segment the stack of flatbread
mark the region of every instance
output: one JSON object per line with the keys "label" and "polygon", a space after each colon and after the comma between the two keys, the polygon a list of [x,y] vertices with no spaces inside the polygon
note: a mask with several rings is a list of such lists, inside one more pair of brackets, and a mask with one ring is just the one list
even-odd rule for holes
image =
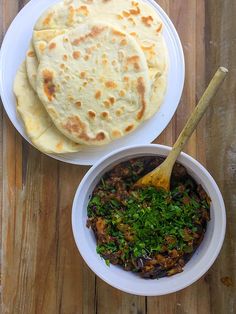
{"label": "stack of flatbread", "polygon": [[17,109],[24,123],[26,131],[34,145],[44,152],[49,153],[63,153],[76,152],[88,146],[104,145],[133,131],[142,123],[153,116],[159,109],[164,97],[167,83],[168,55],[162,33],[163,24],[159,17],[152,7],[143,1],[119,0],[65,0],[54,5],[44,12],[35,24],[31,42],[24,62],[17,72],[14,84],[14,91],[17,101]]}

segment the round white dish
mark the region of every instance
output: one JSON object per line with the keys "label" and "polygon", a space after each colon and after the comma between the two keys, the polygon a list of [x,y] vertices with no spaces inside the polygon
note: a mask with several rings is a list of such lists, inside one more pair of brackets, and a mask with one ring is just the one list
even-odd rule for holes
{"label": "round white dish", "polygon": [[86,227],[87,213],[87,205],[92,192],[100,179],[102,175],[121,162],[134,157],[149,155],[147,156],[155,155],[166,156],[171,148],[166,146],[158,145],[147,145],[143,146],[133,146],[122,149],[108,155],[91,168],[81,182],[76,193],[73,204],[72,213],[72,225],[75,241],[82,256],[87,264],[99,277],[112,286],[125,292],[137,295],[150,296],[157,296],[172,293],[182,289],[192,284],[205,274],[214,262],[218,255],[222,246],[225,234],[226,222],[225,207],[221,193],[214,180],[204,167],[194,159],[183,152],[178,159],[178,162],[185,166],[189,174],[200,184],[201,184],[212,200],[210,211],[211,219],[208,225],[203,241],[188,263],[184,266],[184,271],[171,277],[166,277],[156,280],[140,278],[137,274],[125,271],[117,266],[112,265],[108,267],[105,262],[96,252],[96,241],[92,230]]}
{"label": "round white dish", "polygon": [[[171,21],[161,7],[152,0],[143,0],[153,6],[160,16],[164,24],[164,35],[169,53],[169,67],[168,86],[165,100],[157,114],[151,119],[147,121],[132,133],[105,146],[90,148],[85,148],[82,152],[61,155],[51,154],[49,156],[61,161],[74,164],[87,165],[91,165],[104,156],[116,149],[124,147],[131,143],[135,145],[147,144],[153,141],[167,126],[175,112],[179,103],[183,88],[185,73],[185,67],[183,51],[179,37]],[[24,59],[32,34],[33,27],[37,19],[45,9],[58,0],[31,0],[18,14],[12,23],[7,32],[2,45],[0,55],[0,92],[5,110],[14,126],[18,131],[28,142],[32,144],[24,130],[23,124],[17,114],[16,109],[16,101],[13,92],[13,82],[17,69]]]}

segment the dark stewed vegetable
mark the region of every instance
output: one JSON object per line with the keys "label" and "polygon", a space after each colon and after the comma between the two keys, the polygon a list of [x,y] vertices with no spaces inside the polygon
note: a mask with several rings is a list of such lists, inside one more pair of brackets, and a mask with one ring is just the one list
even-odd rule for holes
{"label": "dark stewed vegetable", "polygon": [[142,157],[121,163],[105,174],[95,189],[88,206],[88,217],[87,226],[92,228],[97,239],[97,252],[105,259],[107,264],[119,265],[128,270],[139,273],[143,278],[157,278],[173,275],[182,271],[183,267],[190,258],[203,239],[209,217],[210,200],[206,193],[188,174],[185,168],[179,164],[175,165],[172,176],[170,192],[150,187],[134,190],[133,185],[137,180],[160,164],[164,158],[154,157]]}

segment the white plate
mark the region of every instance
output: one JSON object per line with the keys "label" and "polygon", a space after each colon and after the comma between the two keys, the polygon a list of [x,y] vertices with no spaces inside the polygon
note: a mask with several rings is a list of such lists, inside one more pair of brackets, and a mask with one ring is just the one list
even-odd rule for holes
{"label": "white plate", "polygon": [[[140,126],[137,130],[123,138],[119,139],[108,145],[94,148],[88,148],[81,152],[61,155],[50,154],[50,156],[58,160],[73,164],[88,165],[92,165],[98,160],[114,150],[120,148],[130,145],[139,145],[151,143],[167,126],[175,112],[179,103],[183,88],[185,73],[185,67],[183,51],[181,43],[177,33],[170,19],[159,5],[156,4],[154,0],[143,0],[153,6],[161,18],[164,24],[164,37],[168,47],[170,63],[169,70],[167,94],[159,112],[151,119]],[[58,0],[31,0],[19,13],[14,20],[8,30],[3,42],[0,54],[0,91],[4,107],[10,119],[17,130],[28,142],[32,144],[25,132],[23,124],[16,113],[15,98],[12,89],[15,75],[18,68],[24,59],[32,34],[33,27],[37,19],[45,9]]]}

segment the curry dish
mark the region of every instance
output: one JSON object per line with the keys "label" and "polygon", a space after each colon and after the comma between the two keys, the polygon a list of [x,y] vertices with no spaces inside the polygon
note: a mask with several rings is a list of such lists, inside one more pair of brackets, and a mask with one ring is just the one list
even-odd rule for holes
{"label": "curry dish", "polygon": [[184,266],[189,260],[203,239],[209,219],[210,199],[202,187],[196,183],[183,166],[177,163],[175,164],[172,175],[170,192],[150,187],[139,189],[132,187],[136,181],[159,165],[164,159],[160,157],[141,157],[124,162],[116,166],[103,176],[93,192],[88,205],[88,215],[87,226],[93,230],[97,240],[97,252],[108,264],[119,265],[128,271],[136,272],[144,278],[159,278],[176,274],[182,272]]}

